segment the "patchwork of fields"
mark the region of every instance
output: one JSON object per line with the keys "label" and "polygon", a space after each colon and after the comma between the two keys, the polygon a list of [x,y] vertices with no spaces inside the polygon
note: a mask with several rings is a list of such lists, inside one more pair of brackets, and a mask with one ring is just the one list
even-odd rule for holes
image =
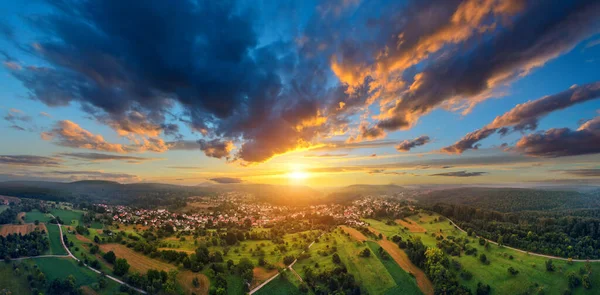
{"label": "patchwork of fields", "polygon": [[[489,266],[484,264],[476,257],[469,255],[453,256],[449,257],[459,262],[463,269],[467,270],[473,274],[472,279],[466,280],[459,276],[460,283],[475,291],[478,282],[489,284],[495,294],[517,294],[525,292],[535,293],[543,289],[546,294],[561,294],[563,290],[568,289],[567,273],[572,272],[578,273],[585,264],[575,262],[571,264],[565,261],[553,260],[557,270],[553,272],[546,271],[545,263],[548,259],[523,253],[502,247],[491,245],[487,248],[480,245],[475,237],[469,237],[449,223],[445,218],[436,214],[419,214],[407,218],[413,226],[408,230],[402,225],[387,225],[386,223],[371,219],[366,220],[374,230],[380,231],[388,236],[398,235],[406,239],[411,235],[419,237],[427,247],[435,247],[438,241],[435,236],[441,235],[445,237],[452,236],[459,238],[467,238],[471,240],[470,246],[477,249],[477,253],[484,253],[490,262]],[[600,264],[592,262],[592,286],[600,286]],[[593,288],[588,290],[580,286],[572,290],[572,294],[597,294],[598,289]],[[515,277],[508,272],[509,266],[520,272]],[[427,230],[423,233],[422,230],[414,231],[415,225]]]}

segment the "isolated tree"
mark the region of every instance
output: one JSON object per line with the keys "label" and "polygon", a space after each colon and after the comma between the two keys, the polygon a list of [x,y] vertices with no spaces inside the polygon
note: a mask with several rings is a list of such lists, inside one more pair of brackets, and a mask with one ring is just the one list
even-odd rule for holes
{"label": "isolated tree", "polygon": [[553,272],[555,269],[555,267],[552,260],[550,259],[545,262],[546,270],[550,272]]}
{"label": "isolated tree", "polygon": [[508,268],[508,272],[512,275],[514,276],[518,274],[519,272],[519,271],[511,266],[511,267]]}
{"label": "isolated tree", "polygon": [[481,255],[480,253],[479,259],[482,263],[487,264],[488,262],[487,257],[486,255],[482,253]]}
{"label": "isolated tree", "polygon": [[491,287],[488,285],[484,284],[480,282],[478,282],[476,291],[476,295],[486,295],[490,294],[491,291]]}
{"label": "isolated tree", "polygon": [[586,289],[590,289],[592,288],[591,279],[589,274],[586,274],[582,276],[582,283],[584,288]]}
{"label": "isolated tree", "polygon": [[568,283],[570,288],[572,289],[578,287],[581,283],[581,281],[579,277],[573,272],[569,272],[567,275]]}
{"label": "isolated tree", "polygon": [[289,255],[284,257],[283,261],[285,265],[289,265],[294,262],[295,258],[294,256]]}
{"label": "isolated tree", "polygon": [[114,274],[120,276],[125,275],[128,271],[130,267],[126,259],[120,258],[118,260],[117,258],[114,264]]}
{"label": "isolated tree", "polygon": [[341,262],[340,255],[339,257],[338,253],[334,253],[332,256],[332,261],[336,264],[340,264]]}
{"label": "isolated tree", "polygon": [[109,251],[103,255],[103,258],[108,262],[112,264],[115,262],[116,258],[116,256],[114,252],[113,251]]}

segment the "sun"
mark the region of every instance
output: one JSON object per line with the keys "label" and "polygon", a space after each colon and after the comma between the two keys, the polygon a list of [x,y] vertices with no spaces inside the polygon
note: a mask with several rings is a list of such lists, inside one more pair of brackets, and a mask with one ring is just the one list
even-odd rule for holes
{"label": "sun", "polygon": [[308,178],[309,174],[303,171],[299,170],[295,170],[288,173],[288,175],[287,175],[290,180],[299,181],[303,180],[307,178]]}

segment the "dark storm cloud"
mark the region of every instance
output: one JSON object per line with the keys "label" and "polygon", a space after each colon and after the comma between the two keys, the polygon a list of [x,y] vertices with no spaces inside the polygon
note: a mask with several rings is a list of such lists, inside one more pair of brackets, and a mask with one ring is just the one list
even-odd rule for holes
{"label": "dark storm cloud", "polygon": [[134,156],[116,155],[111,154],[93,153],[60,153],[58,156],[71,158],[79,160],[96,161],[126,161],[130,163],[141,163],[143,162],[157,160],[157,158],[138,157]]}
{"label": "dark storm cloud", "polygon": [[409,151],[411,149],[415,147],[420,146],[427,144],[430,140],[429,136],[421,136],[411,140],[405,140],[403,141],[398,145],[396,147],[397,150],[403,152]]}
{"label": "dark storm cloud", "polygon": [[198,142],[200,149],[204,152],[206,156],[220,159],[223,158],[228,158],[230,152],[234,147],[233,142],[229,141],[222,141],[218,139],[216,139],[209,141],[203,140],[199,140]]}
{"label": "dark storm cloud", "polygon": [[600,153],[600,117],[597,117],[582,124],[576,131],[568,128],[553,128],[546,131],[532,134],[522,137],[517,143],[515,148],[526,155],[544,157],[558,157],[580,155]]}
{"label": "dark storm cloud", "polygon": [[244,182],[239,178],[225,177],[218,177],[209,179],[210,180],[217,183],[224,184],[240,183]]}
{"label": "dark storm cloud", "polygon": [[30,166],[55,167],[62,165],[60,159],[49,157],[40,156],[22,155],[0,155],[0,165]]}
{"label": "dark storm cloud", "polygon": [[436,176],[455,177],[473,177],[480,176],[488,173],[486,172],[468,172],[463,170],[463,171],[448,172],[444,173],[432,174],[428,176]]}
{"label": "dark storm cloud", "polygon": [[[344,94],[347,87],[328,83],[326,63],[319,67],[317,61],[299,65],[296,45],[292,42],[279,42],[259,47],[257,28],[258,16],[235,1],[179,1],[175,4],[162,1],[76,1],[64,0],[47,3],[55,8],[53,13],[40,18],[31,18],[31,23],[36,30],[47,37],[34,44],[31,51],[45,60],[51,67],[26,67],[11,72],[29,89],[31,97],[50,106],[62,106],[77,102],[96,119],[110,126],[122,135],[135,134],[154,137],[162,133],[180,138],[178,129],[166,119],[169,110],[179,103],[183,107],[184,120],[194,129],[211,138],[219,138],[223,142],[244,139],[235,158],[245,161],[260,162],[309,142],[318,135],[345,124],[344,117],[329,116],[329,120],[318,121],[320,112],[325,112],[330,100],[343,100],[347,97],[361,95],[360,90],[351,95]],[[209,156],[226,157],[221,153],[210,152]]]}
{"label": "dark storm cloud", "polygon": [[488,137],[497,131],[502,135],[505,135],[511,131],[509,127],[512,127],[512,131],[521,131],[536,130],[539,119],[552,112],[570,107],[577,104],[600,98],[600,81],[579,86],[574,86],[562,92],[546,96],[536,100],[517,105],[512,109],[504,114],[495,118],[492,122],[483,128],[470,133],[454,144],[441,150],[448,153],[461,153],[469,149],[476,149],[478,142]]}

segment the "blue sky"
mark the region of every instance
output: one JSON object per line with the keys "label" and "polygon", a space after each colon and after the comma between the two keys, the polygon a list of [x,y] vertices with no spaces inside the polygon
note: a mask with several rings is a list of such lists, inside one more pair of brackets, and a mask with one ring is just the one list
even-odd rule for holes
{"label": "blue sky", "polygon": [[599,2],[579,0],[542,6],[534,1],[491,0],[421,1],[288,1],[273,3],[268,1],[192,2],[188,1],[131,3],[68,1],[12,1],[0,3],[0,46],[3,60],[0,127],[5,138],[0,148],[0,180],[57,180],[104,179],[125,182],[169,182],[189,185],[220,181],[305,184],[315,186],[333,186],[357,183],[438,184],[595,183],[600,175],[600,71]]}

